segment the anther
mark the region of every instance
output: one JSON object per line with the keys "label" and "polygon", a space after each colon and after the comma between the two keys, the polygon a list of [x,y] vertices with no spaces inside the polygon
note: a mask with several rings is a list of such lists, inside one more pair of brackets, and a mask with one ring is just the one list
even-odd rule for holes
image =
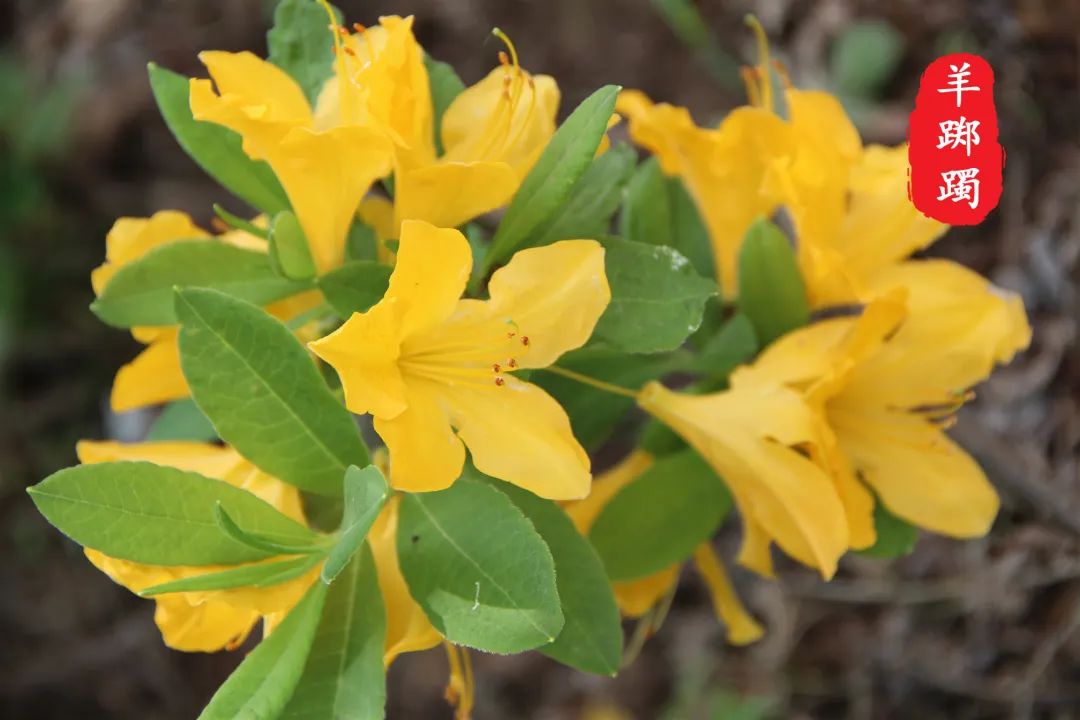
{"label": "anther", "polygon": [[355,52],[351,47],[345,46],[343,49],[345,53],[349,55],[351,57],[356,57],[356,53]]}
{"label": "anther", "polygon": [[355,32],[359,34],[363,34],[367,28],[362,23],[355,22],[352,26]]}
{"label": "anther", "polygon": [[517,368],[518,366],[516,359],[512,358],[510,358],[508,362],[508,367],[511,368]]}
{"label": "anther", "polygon": [[496,377],[494,381],[496,386],[502,387],[505,384],[505,382],[504,378],[500,377]]}
{"label": "anther", "polygon": [[350,34],[349,33],[348,29],[343,26],[337,26],[337,32],[344,38],[348,38]]}
{"label": "anther", "polygon": [[219,217],[215,217],[211,219],[211,224],[214,229],[220,232],[225,232],[231,230],[230,226],[226,223]]}
{"label": "anther", "polygon": [[510,339],[512,339],[515,335],[517,333],[513,332],[508,332],[507,334],[507,338]]}
{"label": "anther", "polygon": [[529,346],[530,342],[528,336],[522,336],[521,341],[524,346]]}
{"label": "anther", "polygon": [[494,363],[492,367],[493,367],[493,371],[498,374],[501,370],[501,367],[499,363]]}
{"label": "anther", "polygon": [[505,51],[498,51],[498,57],[499,61],[502,66],[507,67],[511,64],[508,56]]}

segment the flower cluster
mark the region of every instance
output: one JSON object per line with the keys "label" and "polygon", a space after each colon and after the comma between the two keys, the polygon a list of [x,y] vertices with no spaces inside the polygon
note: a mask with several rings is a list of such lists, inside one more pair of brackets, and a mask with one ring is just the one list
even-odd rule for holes
{"label": "flower cluster", "polygon": [[[494,70],[470,88],[416,43],[411,16],[346,27],[326,0],[281,0],[266,60],[247,52],[202,52],[209,78],[186,79],[151,65],[151,84],[165,120],[189,155],[254,212],[248,220],[217,207],[214,235],[177,210],[118,220],[106,239],[106,262],[93,273],[94,313],[148,346],[114,380],[111,404],[116,411],[166,404],[145,443],[80,442],[78,466],[55,473],[30,491],[41,512],[115,581],[158,604],[155,619],[167,645],[183,651],[239,648],[261,619],[263,639],[211,701],[202,717],[382,717],[386,668],[399,654],[444,645],[452,672],[446,695],[465,719],[474,703],[469,648],[506,654],[535,649],[579,670],[612,676],[664,617],[684,562],[692,559],[734,644],[751,643],[765,631],[741,602],[711,541],[734,507],[743,528],[738,563],[766,578],[774,576],[774,547],[829,579],[849,550],[888,556],[907,551],[916,528],[962,538],[987,533],[998,499],[979,466],[944,433],[976,384],[1029,343],[1030,332],[1021,303],[955,262],[909,258],[947,230],[914,210],[906,195],[906,149],[865,146],[834,97],[789,86],[776,98],[763,32],[760,65],[745,72],[750,101],[713,129],[696,126],[687,111],[611,86],[596,91],[558,127],[559,90],[553,77],[526,73],[509,38]],[[625,460],[593,479],[590,454],[604,443]],[[621,115],[647,159],[605,137]],[[642,619],[625,652],[620,616]]]}

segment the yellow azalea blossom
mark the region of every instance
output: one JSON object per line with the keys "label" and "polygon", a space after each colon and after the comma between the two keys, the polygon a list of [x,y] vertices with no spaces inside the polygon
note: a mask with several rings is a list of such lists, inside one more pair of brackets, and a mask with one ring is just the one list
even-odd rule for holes
{"label": "yellow azalea blossom", "polygon": [[[732,644],[741,645],[756,641],[764,631],[744,607],[735,593],[721,562],[707,542],[695,551],[694,562],[708,588],[718,617],[726,626],[728,639]],[[653,457],[647,452],[635,451],[614,467],[596,478],[589,496],[581,500],[565,503],[563,507],[581,535],[586,535],[604,507],[628,484],[647,470],[653,464]],[[679,578],[679,562],[661,571],[636,580],[612,582],[612,588],[622,615],[633,618],[642,617],[673,589]]]}
{"label": "yellow azalea blossom", "polygon": [[[297,603],[319,574],[317,566],[304,575],[281,584],[262,588],[246,587],[227,590],[172,593],[156,597],[155,621],[167,646],[178,650],[210,652],[234,648],[243,642],[259,619],[264,619],[267,633]],[[119,461],[145,461],[199,473],[248,491],[270,504],[285,515],[301,523],[305,522],[297,489],[263,473],[229,447],[189,442],[170,442],[131,444],[84,441],[77,448],[80,461],[86,464]],[[116,582],[135,592],[163,583],[227,569],[235,566],[155,566],[112,558],[90,548],[84,552],[92,563]]]}
{"label": "yellow azalea blossom", "polygon": [[[553,135],[560,96],[555,79],[545,75],[532,75],[521,68],[515,48],[505,39],[510,55],[500,53],[503,63],[479,82],[460,93],[444,112],[440,128],[434,128],[434,112],[430,98],[429,78],[422,61],[423,52],[412,33],[413,18],[381,17],[379,27],[361,28],[354,35],[342,29],[334,76],[326,85],[317,104],[316,118],[332,122],[341,117],[382,127],[395,144],[394,195],[389,223],[386,216],[390,203],[377,197],[365,202],[360,214],[386,238],[396,238],[404,220],[423,220],[440,227],[454,227],[507,203]],[[433,133],[438,131],[444,152],[437,157]]]}
{"label": "yellow azalea blossom", "polygon": [[[998,496],[977,464],[943,432],[968,396],[966,391],[1030,343],[1030,330],[1018,298],[1003,293],[972,272],[947,261],[914,261],[897,265],[886,274],[878,274],[882,298],[870,304],[857,319],[845,318],[824,321],[786,335],[768,348],[753,364],[732,374],[732,388],[745,389],[778,382],[803,393],[827,418],[840,457],[834,457],[852,484],[869,486],[891,513],[922,527],[954,537],[980,536],[987,532],[998,510]],[[906,297],[907,315],[896,309],[897,299]],[[863,522],[868,522],[870,509],[862,506]]]}
{"label": "yellow azalea blossom", "polygon": [[376,430],[389,448],[391,485],[412,492],[445,489],[461,474],[467,445],[478,470],[549,498],[573,498],[587,495],[590,478],[588,457],[573,435],[565,411],[539,387],[514,377],[514,370],[547,367],[566,351],[584,345],[610,299],[602,247],[592,240],[572,240],[522,251],[491,277],[488,301],[460,299],[471,271],[472,255],[466,238],[455,229],[439,229],[418,220],[403,224],[396,266],[383,299],[366,313],[355,313],[339,330],[308,346],[337,370],[344,388],[346,405],[356,414],[372,413]]}
{"label": "yellow azalea blossom", "polygon": [[774,382],[699,396],[676,393],[653,381],[639,392],[638,405],[673,429],[695,448],[727,483],[744,522],[744,538],[738,562],[767,577],[773,574],[769,545],[773,541],[789,555],[804,564],[818,569],[827,580],[835,573],[838,559],[850,545],[844,507],[819,449],[822,437],[821,420],[796,392]]}
{"label": "yellow azalea blossom", "polygon": [[[113,411],[121,412],[189,397],[190,390],[182,372],[179,355],[177,326],[132,327],[132,337],[147,347],[134,359],[120,368],[114,380],[110,400]],[[188,215],[177,211],[167,210],[158,212],[149,218],[121,218],[114,223],[106,238],[106,261],[91,273],[91,282],[96,295],[100,294],[117,271],[126,264],[135,261],[151,250],[164,244],[187,239],[205,239],[212,236],[194,224]],[[296,317],[313,308],[323,301],[319,291],[308,291],[273,303],[265,309],[283,321]],[[267,241],[240,230],[233,230],[219,236],[221,241],[241,248],[262,252],[267,252]],[[296,333],[304,340],[311,339],[312,328],[306,326]],[[265,219],[256,219],[256,225],[265,223]]]}
{"label": "yellow azalea blossom", "polygon": [[318,272],[323,273],[340,265],[344,259],[347,233],[361,199],[375,180],[388,174],[392,168],[393,143],[384,131],[364,118],[343,112],[331,117],[314,113],[299,85],[285,71],[249,52],[233,53],[210,50],[199,55],[213,80],[191,79],[190,100],[193,116],[198,120],[216,123],[237,132],[243,138],[243,149],[251,158],[266,161],[276,174],[305,233]]}

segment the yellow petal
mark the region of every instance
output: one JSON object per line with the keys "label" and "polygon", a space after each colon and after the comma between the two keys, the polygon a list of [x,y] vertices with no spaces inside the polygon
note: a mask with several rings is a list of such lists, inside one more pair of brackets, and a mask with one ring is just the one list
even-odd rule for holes
{"label": "yellow petal", "polygon": [[311,124],[311,110],[302,90],[289,74],[272,63],[246,51],[237,53],[218,51],[199,52],[199,59],[206,67],[221,98],[235,99],[243,104],[243,112],[251,118],[263,121],[281,122],[307,125]]}
{"label": "yellow petal", "polygon": [[788,445],[812,444],[820,438],[817,417],[795,393],[780,386],[741,388],[703,396],[680,395],[653,381],[642,390],[638,400],[640,406],[670,426],[700,452],[729,486],[743,515],[753,517],[786,553],[803,563],[816,568],[828,579],[835,572],[837,561],[848,547],[847,519],[831,478],[820,466]]}
{"label": "yellow petal", "polygon": [[466,238],[458,230],[438,228],[422,221],[410,221],[402,224],[396,263],[386,296],[400,301],[404,307],[402,318],[402,338],[434,327],[446,321],[453,313],[464,290],[472,268],[472,254]]}
{"label": "yellow petal", "polygon": [[233,607],[225,603],[216,602],[193,605],[182,597],[165,596],[157,599],[154,618],[166,645],[175,650],[190,652],[216,652],[222,650],[233,650],[243,643],[253,628],[259,617],[254,611]]}
{"label": "yellow petal", "polygon": [[180,441],[135,443],[131,444],[108,441],[93,441],[83,440],[76,445],[77,455],[82,464],[127,461],[144,461],[192,472],[196,472],[211,478],[224,479],[235,466],[239,457],[235,450],[227,447],[207,443]]}
{"label": "yellow petal", "polygon": [[641,617],[660,601],[676,583],[678,579],[680,564],[676,563],[668,568],[646,577],[630,581],[612,582],[612,587],[617,603],[622,614],[627,617],[634,618]]}
{"label": "yellow petal", "polygon": [[566,240],[543,247],[526,249],[515,254],[508,264],[494,273],[489,283],[490,307],[493,313],[510,317],[522,335],[529,337],[529,344],[517,359],[522,368],[539,368],[553,364],[563,353],[584,345],[607,306],[611,296],[605,272],[603,248],[594,240]]}
{"label": "yellow petal", "polygon": [[405,396],[407,409],[392,418],[375,416],[374,427],[388,448],[390,456],[390,483],[396,489],[411,492],[435,491],[447,488],[460,476],[465,460],[464,446],[453,431],[446,403],[440,396],[442,389],[424,380],[416,379],[408,383]]}
{"label": "yellow petal", "polygon": [[440,643],[441,637],[411,595],[399,568],[396,544],[396,539],[399,497],[395,495],[386,505],[376,519],[368,535],[368,539],[374,555],[380,588],[383,596],[387,622],[384,664],[388,667],[396,657],[402,653],[428,649]]}
{"label": "yellow petal", "polygon": [[772,538],[762,525],[752,516],[743,516],[744,534],[737,560],[739,564],[766,578],[774,578],[775,574],[771,551]]}
{"label": "yellow petal", "polygon": [[443,389],[444,394],[460,438],[469,449],[475,465],[481,472],[517,485],[541,497],[551,499],[575,499],[588,495],[591,477],[589,458],[574,436],[566,413],[557,402],[537,386],[508,376],[501,387],[495,384]]}
{"label": "yellow petal", "polygon": [[116,412],[122,412],[145,406],[158,404],[190,396],[190,390],[181,369],[176,328],[156,339],[133,360],[119,369],[114,381],[111,394],[111,407]]}
{"label": "yellow petal", "polygon": [[596,518],[609,501],[625,486],[648,469],[653,464],[653,457],[648,453],[639,450],[633,452],[612,468],[597,476],[593,481],[591,490],[588,496],[580,500],[564,503],[564,509],[580,533],[586,536]]}
{"label": "yellow petal", "polygon": [[860,475],[874,490],[885,507],[897,516],[935,532],[957,537],[975,537],[983,535],[989,530],[999,506],[997,494],[975,461],[945,436],[941,429],[921,418],[904,412],[846,408],[829,412],[844,450],[851,458]]}
{"label": "yellow petal", "polygon": [[106,237],[106,262],[94,270],[91,275],[91,282],[96,295],[100,293],[111,278],[120,267],[137,259],[153,248],[176,240],[206,237],[207,233],[196,226],[188,215],[178,211],[166,210],[157,212],[149,218],[121,218],[116,221]]}
{"label": "yellow petal", "polygon": [[475,161],[471,162],[445,162],[407,170],[395,176],[395,211],[398,222],[409,220],[422,220],[440,227],[456,227],[480,215],[505,205],[514,194],[522,177],[508,164],[500,161]]}
{"label": "yellow petal", "polygon": [[709,590],[713,605],[718,617],[727,626],[727,640],[734,645],[746,645],[759,639],[764,633],[764,629],[743,606],[720,560],[709,543],[702,543],[696,549],[694,555],[694,564]]}

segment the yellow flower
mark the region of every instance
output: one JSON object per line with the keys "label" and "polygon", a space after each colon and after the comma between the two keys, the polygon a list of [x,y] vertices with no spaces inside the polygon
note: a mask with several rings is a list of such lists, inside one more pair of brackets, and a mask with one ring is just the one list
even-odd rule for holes
{"label": "yellow flower", "polygon": [[[764,631],[744,607],[736,594],[719,559],[708,543],[703,543],[695,553],[695,564],[708,588],[718,617],[726,626],[728,639],[732,644],[741,645],[756,641]],[[635,451],[614,467],[596,478],[589,496],[581,500],[565,503],[564,508],[579,532],[586,536],[599,514],[620,490],[647,470],[653,463],[652,455],[642,451]],[[660,571],[636,580],[612,582],[612,588],[618,605],[623,615],[634,618],[642,617],[673,589],[679,578],[679,562]]]}
{"label": "yellow flower", "polygon": [[804,564],[818,569],[825,579],[834,575],[839,558],[849,546],[849,534],[843,505],[821,454],[822,422],[797,393],[777,383],[763,383],[706,395],[693,396],[673,392],[653,381],[640,391],[637,404],[673,429],[700,453],[729,486],[744,523],[744,538],[738,562],[765,576],[773,575],[769,545],[773,541],[789,555]]}
{"label": "yellow flower", "polygon": [[[343,117],[384,129],[395,146],[393,203],[377,197],[366,200],[360,214],[386,238],[396,238],[404,220],[422,220],[440,227],[454,227],[507,203],[554,133],[560,94],[553,77],[529,74],[520,67],[516,51],[505,37],[510,55],[500,54],[504,64],[461,93],[444,112],[440,128],[435,128],[428,76],[422,61],[423,52],[412,33],[413,18],[380,17],[380,25],[351,35],[343,29],[336,64],[336,76],[329,81],[319,99],[315,118],[333,121]],[[439,132],[444,153],[437,158],[433,133]]]}
{"label": "yellow flower", "polygon": [[[843,489],[856,496],[863,483],[871,487],[887,509],[903,519],[936,532],[961,538],[986,534],[998,509],[998,497],[977,463],[943,433],[968,395],[966,391],[1030,342],[1030,331],[1019,298],[1002,293],[976,274],[948,261],[909,261],[877,274],[873,291],[880,295],[859,317],[824,321],[792,333],[775,342],[751,366],[737,370],[731,378],[732,388],[743,389],[780,382],[801,393],[826,416],[835,440],[825,444]],[[847,504],[850,522],[866,527],[873,507],[863,498]],[[855,548],[869,545],[864,534],[862,543],[851,543]]]}
{"label": "yellow flower", "polygon": [[[132,327],[132,336],[147,347],[134,359],[120,368],[114,380],[110,400],[113,411],[121,412],[189,397],[190,390],[181,370],[177,326]],[[135,261],[154,248],[178,240],[208,238],[212,236],[196,226],[188,215],[177,211],[167,210],[158,212],[149,218],[119,218],[106,237],[106,261],[92,272],[91,281],[95,294],[99,295],[118,270],[126,264]],[[267,311],[282,320],[288,320],[310,310],[323,301],[319,291],[308,291],[266,306]],[[265,240],[235,229],[220,235],[221,241],[244,249],[267,252]],[[310,328],[302,328],[297,334],[303,339],[313,339],[304,335]],[[256,225],[264,223],[266,219],[256,219]]]}
{"label": "yellow flower", "polygon": [[[267,633],[297,603],[318,575],[317,567],[304,575],[281,584],[263,588],[244,587],[228,590],[172,593],[156,597],[155,620],[167,645],[177,650],[210,652],[240,646],[260,618],[264,620]],[[287,516],[301,523],[305,522],[297,489],[261,472],[231,448],[200,443],[172,442],[125,445],[113,442],[82,441],[78,446],[79,460],[85,464],[118,461],[145,461],[199,473],[251,492]],[[85,554],[92,563],[116,582],[135,592],[163,583],[227,569],[234,566],[154,566],[113,558],[87,548]]]}
{"label": "yellow flower", "polygon": [[397,261],[385,298],[365,313],[356,313],[333,334],[308,346],[337,370],[344,388],[346,405],[355,413],[372,413],[375,427],[390,451],[390,482],[395,488],[412,492],[445,489],[461,474],[467,446],[479,471],[516,484],[546,498],[574,498],[586,495],[590,484],[589,459],[572,434],[566,413],[545,391],[512,375],[515,370],[548,367],[563,353],[585,343],[610,299],[602,247],[592,240],[572,240],[522,251],[491,277],[488,301],[460,299],[473,266],[470,249],[462,233],[452,229],[439,229],[417,220],[403,223]]}
{"label": "yellow flower", "polygon": [[267,161],[280,181],[304,231],[319,273],[338,267],[344,261],[346,234],[360,201],[375,180],[390,173],[392,162],[392,143],[382,128],[369,123],[368,118],[344,112],[333,115],[315,115],[298,84],[284,71],[249,52],[234,53],[212,51],[199,54],[213,81],[193,78],[190,84],[191,109],[195,119],[223,125],[242,135],[244,152],[254,159]]}

